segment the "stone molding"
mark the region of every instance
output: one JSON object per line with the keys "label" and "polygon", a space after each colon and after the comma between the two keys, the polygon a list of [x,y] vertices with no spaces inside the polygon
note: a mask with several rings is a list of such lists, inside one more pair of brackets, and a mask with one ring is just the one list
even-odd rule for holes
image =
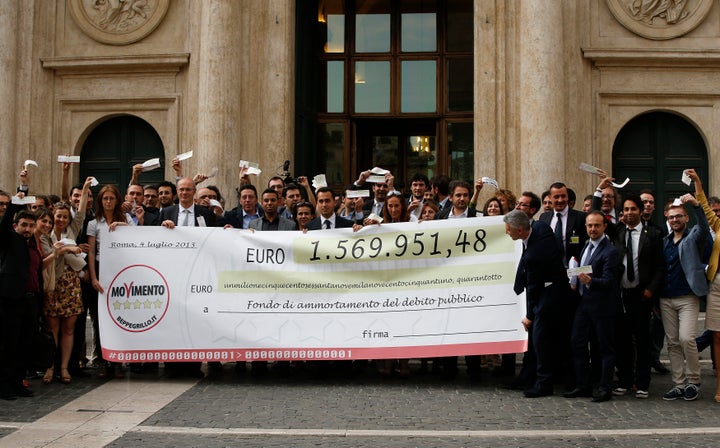
{"label": "stone molding", "polygon": [[668,67],[720,67],[720,50],[696,49],[657,50],[651,49],[624,49],[602,48],[582,48],[583,57],[592,61],[596,67],[611,67],[616,66],[629,67],[634,66],[651,67],[655,66]]}
{"label": "stone molding", "polygon": [[653,40],[667,40],[682,36],[694,29],[706,18],[715,0],[682,0],[676,1],[668,0],[664,1],[652,0],[606,0],[606,4],[617,21],[630,31],[645,38]]}
{"label": "stone molding", "polygon": [[179,54],[167,54],[123,56],[88,57],[53,57],[41,58],[43,68],[54,70],[57,74],[88,73],[115,73],[142,72],[146,73],[155,72],[178,72],[189,63],[190,53],[181,53]]}
{"label": "stone molding", "polygon": [[78,27],[88,36],[94,40],[103,43],[113,45],[127,45],[139,41],[154,31],[164,18],[169,6],[169,0],[67,0],[71,17]]}

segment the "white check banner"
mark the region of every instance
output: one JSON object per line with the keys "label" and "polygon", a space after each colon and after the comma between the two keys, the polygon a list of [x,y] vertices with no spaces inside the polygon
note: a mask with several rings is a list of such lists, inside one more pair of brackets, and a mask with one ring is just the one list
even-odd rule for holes
{"label": "white check banner", "polygon": [[525,313],[525,297],[514,294],[513,283],[522,245],[506,236],[501,216],[465,219],[369,226],[355,233],[348,229],[301,232],[268,232],[215,228],[122,227],[100,236],[100,282],[106,291],[99,296],[101,341],[105,359],[126,362],[155,361],[217,361],[408,358],[519,352],[526,350],[527,336],[520,322]]}

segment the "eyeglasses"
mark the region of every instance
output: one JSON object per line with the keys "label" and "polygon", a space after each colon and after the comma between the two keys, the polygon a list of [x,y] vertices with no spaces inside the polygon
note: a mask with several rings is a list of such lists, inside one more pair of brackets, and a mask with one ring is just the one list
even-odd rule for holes
{"label": "eyeglasses", "polygon": [[296,210],[301,207],[308,207],[313,208],[313,206],[312,204],[308,202],[302,201],[303,202],[299,202],[296,204],[294,206]]}
{"label": "eyeglasses", "polygon": [[0,206],[3,207],[7,207],[10,203],[11,202],[6,202],[2,201],[4,202],[0,202]]}
{"label": "eyeglasses", "polygon": [[147,198],[158,198],[158,195],[148,194],[144,194],[144,197]]}
{"label": "eyeglasses", "polygon": [[682,219],[688,215],[683,214],[679,214],[677,215],[669,215],[667,218],[667,220],[678,220]]}

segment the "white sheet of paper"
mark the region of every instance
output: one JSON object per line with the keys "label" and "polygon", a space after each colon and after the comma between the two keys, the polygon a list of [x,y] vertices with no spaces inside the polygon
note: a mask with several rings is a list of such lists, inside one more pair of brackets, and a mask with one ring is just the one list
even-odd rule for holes
{"label": "white sheet of paper", "polygon": [[29,159],[24,161],[24,166],[26,170],[29,165],[32,165],[36,167],[39,167],[36,161]]}
{"label": "white sheet of paper", "polygon": [[203,216],[197,216],[196,218],[198,226],[199,227],[207,227],[206,222]]}
{"label": "white sheet of paper", "polygon": [[593,174],[597,174],[599,175],[602,171],[601,169],[588,164],[584,162],[580,164],[579,169]]}
{"label": "white sheet of paper", "polygon": [[580,266],[573,268],[568,268],[567,273],[568,277],[572,277],[582,273],[588,274],[592,274],[592,266],[590,265],[586,265],[584,266]]}
{"label": "white sheet of paper", "polygon": [[159,158],[154,158],[146,161],[142,164],[143,168],[142,171],[145,172],[150,171],[156,169],[160,167],[160,162]]}
{"label": "white sheet of paper", "polygon": [[379,222],[380,223],[382,223],[383,222],[383,218],[374,213],[372,213],[367,216],[367,219]]}
{"label": "white sheet of paper", "polygon": [[385,176],[383,175],[370,175],[366,180],[366,182],[371,183],[385,183],[386,181]]}
{"label": "white sheet of paper", "polygon": [[680,206],[684,205],[683,204],[680,198],[676,198],[673,202],[673,204],[671,204],[675,207]]}
{"label": "white sheet of paper", "polygon": [[323,187],[327,187],[327,183],[326,176],[325,174],[319,174],[315,176],[314,177],[312,181],[312,187],[316,189]]}
{"label": "white sheet of paper", "polygon": [[211,208],[213,207],[217,207],[221,209],[220,210],[224,211],[221,203],[218,201],[214,199],[210,199],[209,203]]}
{"label": "white sheet of paper", "polygon": [[243,160],[240,160],[239,165],[240,168],[246,167],[248,168],[247,173],[249,175],[258,175],[262,173],[262,172],[259,168],[259,163],[255,162],[251,162]]}
{"label": "white sheet of paper", "polygon": [[191,150],[184,153],[177,155],[177,159],[180,161],[188,159],[192,157],[193,157],[193,151]]}
{"label": "white sheet of paper", "polygon": [[681,181],[688,186],[691,184],[692,180],[689,175],[688,175],[686,170],[683,170],[681,178]]}
{"label": "white sheet of paper", "polygon": [[620,184],[613,182],[611,184],[613,187],[618,188],[622,188],[628,184],[630,180],[629,178],[626,178],[624,182]]}
{"label": "white sheet of paper", "polygon": [[369,197],[370,195],[370,191],[368,190],[346,190],[346,197],[349,198],[362,198]]}
{"label": "white sheet of paper", "polygon": [[62,155],[58,156],[57,161],[60,163],[80,163],[80,156],[73,156]]}
{"label": "white sheet of paper", "polygon": [[95,187],[95,186],[99,185],[99,181],[94,177],[92,177],[91,180],[91,187]]}
{"label": "white sheet of paper", "polygon": [[64,238],[59,241],[64,245],[71,246],[77,245],[75,240],[68,238]]}
{"label": "white sheet of paper", "polygon": [[371,174],[379,175],[383,176],[388,173],[390,173],[390,171],[379,167],[375,167],[370,170]]}
{"label": "white sheet of paper", "polygon": [[499,188],[499,184],[498,183],[495,179],[488,177],[482,177],[481,179],[483,184],[488,184],[493,186],[497,189]]}
{"label": "white sheet of paper", "polygon": [[24,205],[33,204],[37,201],[35,196],[26,196],[22,198],[16,197],[18,196],[14,196],[10,199],[12,203],[18,205]]}

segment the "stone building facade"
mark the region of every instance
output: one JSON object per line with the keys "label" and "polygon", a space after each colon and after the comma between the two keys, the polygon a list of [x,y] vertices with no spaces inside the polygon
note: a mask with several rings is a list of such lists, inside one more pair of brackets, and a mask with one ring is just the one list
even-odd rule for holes
{"label": "stone building facade", "polygon": [[[183,164],[187,174],[220,168],[214,182],[228,195],[236,184],[239,159],[258,161],[264,172],[256,182],[263,185],[285,160],[291,160],[294,174],[314,175],[328,169],[316,154],[321,138],[306,139],[299,130],[316,117],[299,110],[299,99],[309,86],[299,63],[309,54],[302,37],[316,26],[301,20],[301,11],[308,9],[306,0],[2,0],[0,4],[0,102],[2,106],[0,186],[11,189],[24,159],[35,159],[41,167],[31,174],[35,192],[57,192],[61,178],[56,158],[63,153],[84,157],[73,176],[96,173],[101,182],[123,182],[131,164],[153,155],[163,157],[163,168],[155,178],[173,178],[168,162],[177,154],[193,149],[196,155]],[[720,96],[720,4],[712,0],[469,0],[471,19],[471,109],[464,115],[429,113],[420,118],[437,121],[435,174],[443,171],[453,176],[452,137],[443,124],[465,119],[471,126],[471,163],[465,163],[465,177],[491,176],[513,191],[532,190],[540,193],[551,181],[564,180],[580,194],[591,191],[598,180],[576,169],[582,161],[611,170],[618,177],[629,176],[636,186],[658,189],[661,200],[681,190],[679,169],[690,166],[698,169],[712,194],[720,189],[720,179],[709,170],[718,156]],[[340,150],[345,155],[336,177],[337,184],[349,183],[369,162],[361,145],[363,118],[348,112],[342,118],[346,130]],[[118,117],[131,117],[145,124],[160,142],[159,148],[123,153],[123,139],[138,138],[111,128],[105,136],[96,133]],[[392,0],[376,0],[373,7],[387,3],[391,22],[405,20],[403,10],[422,4],[422,12],[445,11],[447,18],[463,0],[418,0],[417,4]],[[451,41],[449,21],[437,14],[439,42]],[[438,102],[453,87],[438,68]],[[393,116],[379,114],[373,118],[405,124],[401,110]],[[331,1],[307,0],[320,16]],[[359,15],[365,0],[341,1]],[[432,49],[427,56],[442,61],[454,57]],[[382,60],[383,54],[372,54],[369,59]],[[357,64],[356,55],[345,59]]]}

